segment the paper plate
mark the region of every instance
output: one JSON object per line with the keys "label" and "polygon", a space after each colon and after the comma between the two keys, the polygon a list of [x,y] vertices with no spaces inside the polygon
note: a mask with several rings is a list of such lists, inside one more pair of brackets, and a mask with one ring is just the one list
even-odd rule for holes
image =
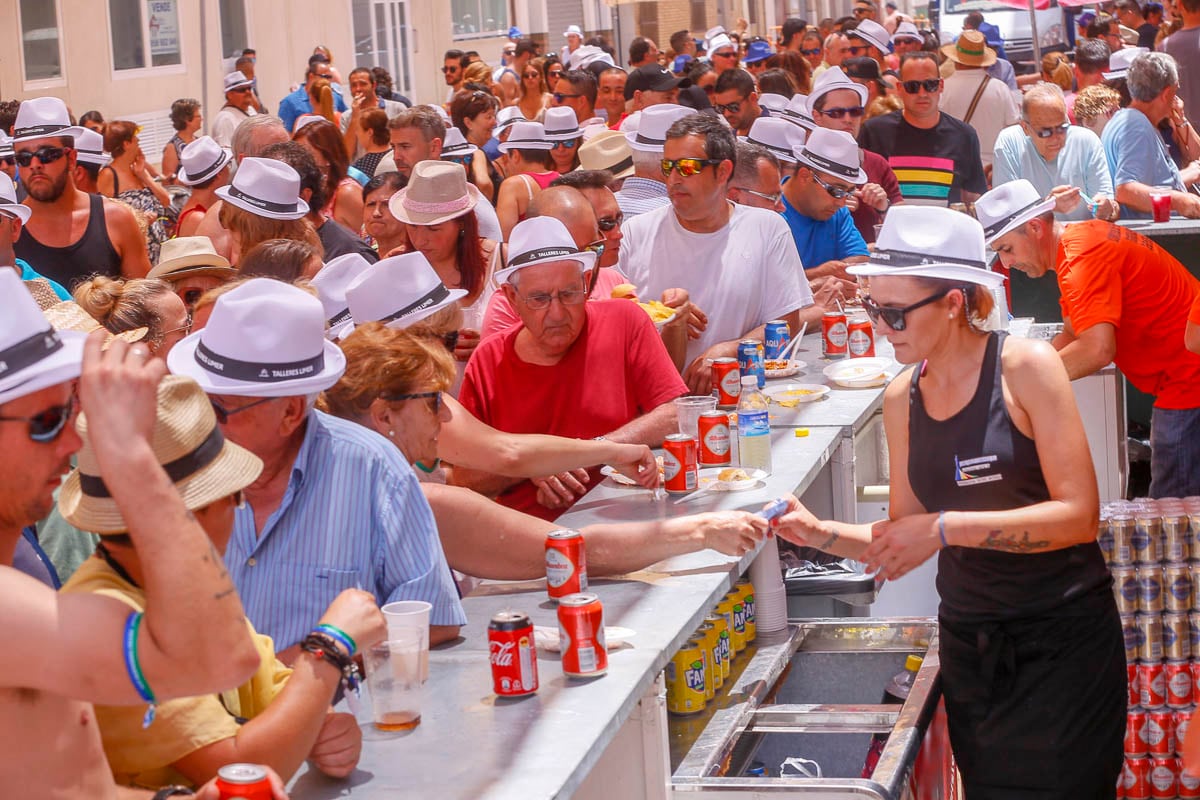
{"label": "paper plate", "polygon": [[886,382],[890,377],[886,371],[891,363],[888,359],[873,357],[855,358],[837,362],[826,367],[823,371],[824,376],[838,385],[848,388],[862,388],[878,386]]}
{"label": "paper plate", "polygon": [[[560,652],[559,628],[555,627],[543,626],[534,626],[534,635],[536,647],[540,650],[550,652]],[[605,626],[604,630],[606,649],[611,650],[618,648],[627,643],[636,635],[635,631],[628,628],[616,626]]]}
{"label": "paper plate", "polygon": [[[807,363],[801,360],[792,359],[787,362],[787,367],[779,369],[765,368],[765,377],[770,378],[783,378],[793,376],[806,369]],[[768,361],[765,363],[769,364],[772,362]]]}
{"label": "paper plate", "polygon": [[787,383],[776,386],[768,387],[764,393],[776,404],[786,407],[795,407],[801,404],[818,400],[830,392],[830,388],[822,384]]}
{"label": "paper plate", "polygon": [[[744,491],[756,487],[762,479],[769,475],[761,469],[745,469],[738,467],[707,467],[698,470],[698,482],[697,489],[705,489],[712,492],[729,491]],[[743,480],[720,480],[720,473],[727,469],[742,469],[749,477]]]}
{"label": "paper plate", "polygon": [[[645,488],[635,481],[621,473],[615,468],[610,465],[604,465],[599,470],[602,475],[611,479],[615,484],[626,487],[635,488]],[[656,458],[657,465],[661,476],[663,468],[663,458],[660,456]]]}

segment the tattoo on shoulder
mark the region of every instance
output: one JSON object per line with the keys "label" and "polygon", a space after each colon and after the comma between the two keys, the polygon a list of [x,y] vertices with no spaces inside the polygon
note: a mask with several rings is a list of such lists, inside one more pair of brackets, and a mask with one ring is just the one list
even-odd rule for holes
{"label": "tattoo on shoulder", "polygon": [[835,532],[831,532],[828,538],[820,544],[816,545],[817,549],[824,551],[826,551],[840,539],[839,535]]}
{"label": "tattoo on shoulder", "polygon": [[1018,538],[1015,534],[1007,534],[998,529],[989,532],[978,546],[982,548],[1015,553],[1028,553],[1043,550],[1050,546],[1050,540],[1032,540],[1029,531],[1024,531],[1022,537]]}

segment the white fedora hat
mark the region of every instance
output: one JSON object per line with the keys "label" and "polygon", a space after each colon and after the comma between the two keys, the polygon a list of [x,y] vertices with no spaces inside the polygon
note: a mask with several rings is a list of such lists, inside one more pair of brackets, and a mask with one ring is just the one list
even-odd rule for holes
{"label": "white fedora hat", "polygon": [[851,80],[839,66],[832,66],[823,72],[814,80],[811,91],[807,99],[807,110],[811,119],[815,120],[815,111],[814,106],[818,99],[834,91],[843,90],[853,91],[859,98],[860,106],[866,106],[869,93],[867,87]]}
{"label": "white fedora hat", "polygon": [[103,137],[96,131],[86,128],[81,128],[79,133],[75,137],[75,148],[78,161],[102,167],[109,165],[113,157],[103,149]]}
{"label": "white fedora hat", "polygon": [[676,104],[657,104],[642,110],[637,123],[637,129],[625,133],[631,149],[638,151],[661,153],[664,148],[668,129],[679,119],[697,113],[695,109]]}
{"label": "white fedora hat", "polygon": [[310,211],[307,203],[299,198],[300,178],[297,172],[289,165],[277,160],[252,157],[247,157],[241,163],[234,177],[232,184],[218,188],[215,193],[224,201],[238,208],[269,219],[286,220],[300,219]]}
{"label": "white fedora hat", "polygon": [[572,35],[577,35],[582,37],[582,32],[580,26],[576,25],[569,25],[562,35],[565,37]]}
{"label": "white fedora hat", "polygon": [[439,158],[444,159],[459,158],[475,152],[480,148],[466,141],[464,134],[456,127],[452,126],[446,130]]}
{"label": "white fedora hat", "polygon": [[782,161],[793,164],[797,162],[795,151],[804,145],[805,139],[804,131],[797,126],[779,118],[761,117],[754,121],[747,135],[738,139],[742,141],[764,147]]}
{"label": "white fedora hat", "polygon": [[[514,124],[519,121],[528,121],[519,107],[514,105],[505,107],[496,112],[496,124],[493,130],[493,135],[499,137],[502,132]],[[444,139],[443,151],[446,145]],[[449,136],[449,130],[446,135]]]}
{"label": "white fedora hat", "polygon": [[553,150],[553,143],[546,139],[543,125],[537,122],[525,120],[519,120],[512,125],[509,137],[506,141],[500,143],[498,147],[501,152],[507,152],[514,149],[539,150]]}
{"label": "white fedora hat", "polygon": [[564,224],[554,217],[534,217],[520,222],[512,229],[508,245],[508,260],[505,268],[497,271],[492,278],[497,285],[505,283],[519,270],[541,264],[562,261],[573,261],[577,263],[581,273],[591,269],[596,259],[596,252],[579,250]]}
{"label": "white fedora hat", "polygon": [[722,32],[713,36],[708,39],[706,49],[709,58],[717,51],[724,48],[733,48],[736,50],[736,45],[726,33]]}
{"label": "white fedora hat", "polygon": [[214,177],[233,159],[232,150],[221,147],[211,136],[201,136],[184,146],[180,159],[180,166],[177,176],[179,182],[185,185],[192,186],[202,183]]}
{"label": "white fedora hat", "polygon": [[430,316],[466,296],[468,292],[462,289],[448,289],[422,253],[412,252],[381,260],[359,274],[346,288],[346,298],[355,326],[377,321],[392,329],[402,329]]}
{"label": "white fedora hat", "polygon": [[186,237],[174,237],[162,243],[158,264],[147,274],[148,278],[160,278],[169,282],[175,281],[187,276],[208,275],[231,281],[239,272],[231,266],[228,260],[217,252],[208,236],[188,236]]}
{"label": "white fedora hat", "polygon": [[1126,47],[1111,54],[1109,61],[1109,70],[1102,73],[1105,80],[1113,80],[1125,78],[1132,63],[1138,57],[1150,51],[1144,47]]}
{"label": "white fedora hat", "polygon": [[466,180],[466,171],[459,165],[447,161],[426,160],[417,163],[413,168],[408,184],[393,195],[388,202],[389,211],[399,222],[421,226],[437,225],[470,213],[483,199],[482,193]]}
{"label": "white fedora hat", "polygon": [[809,111],[807,95],[795,94],[783,110],[781,117],[793,124],[803,129],[806,133],[810,133],[816,126]]}
{"label": "white fedora hat", "polygon": [[4,132],[0,130],[0,157],[11,157],[14,153],[14,149],[11,137]]}
{"label": "white fedora hat", "polygon": [[16,119],[13,125],[13,143],[42,138],[63,136],[75,138],[83,128],[71,125],[69,112],[64,102],[56,97],[39,97],[22,101],[18,110]]}
{"label": "white fedora hat", "polygon": [[0,405],[48,387],[75,379],[80,375],[85,334],[71,331],[56,332],[22,282],[17,272],[11,269],[0,269]]}
{"label": "white fedora hat", "polygon": [[863,19],[857,23],[855,28],[846,32],[847,36],[857,37],[878,49],[883,55],[887,55],[891,50],[891,36],[883,25],[869,19]]}
{"label": "white fedora hat", "polygon": [[986,241],[989,246],[997,239],[1014,230],[1030,220],[1053,210],[1056,204],[1053,197],[1043,198],[1029,180],[1019,179],[998,186],[978,198],[975,204],[976,216],[983,227]]}
{"label": "white fedora hat", "polygon": [[0,171],[0,212],[9,214],[18,218],[23,225],[27,223],[33,213],[31,208],[18,202],[16,195],[16,190],[12,180],[6,173]]}
{"label": "white fedora hat", "polygon": [[861,185],[867,182],[868,177],[860,165],[861,151],[856,141],[850,134],[843,131],[823,128],[816,128],[807,138],[804,144],[796,150],[796,162],[811,169],[849,182],[855,185]]}
{"label": "white fedora hat", "polygon": [[906,21],[902,21],[897,26],[891,38],[893,44],[900,39],[911,39],[923,43],[924,40],[919,30],[914,23]]}
{"label": "white fedora hat", "polygon": [[309,282],[317,290],[318,298],[323,306],[328,326],[326,334],[329,339],[336,340],[353,328],[352,316],[346,296],[346,289],[358,276],[372,266],[360,253],[349,253],[326,262],[322,269]]}
{"label": "white fedora hat", "polygon": [[988,270],[982,226],[969,215],[946,208],[922,206],[897,205],[888,212],[873,251],[867,263],[849,266],[848,273],[858,276],[902,276],[930,278],[977,284],[991,288],[1003,285],[1004,276]]}
{"label": "white fedora hat", "polygon": [[563,106],[546,108],[542,123],[546,139],[553,142],[579,138],[582,134],[578,124],[578,119],[573,109]]}
{"label": "white fedora hat", "polygon": [[253,80],[240,71],[235,71],[225,75],[223,79],[223,91],[228,92],[253,86]]}
{"label": "white fedora hat", "polygon": [[340,349],[325,338],[325,313],[321,302],[309,292],[287,283],[269,278],[254,278],[243,283],[216,299],[207,327],[188,336],[170,351],[167,362],[171,372],[194,378],[207,393],[252,397],[288,397],[319,392],[336,383],[345,370],[345,358]]}
{"label": "white fedora hat", "polygon": [[761,108],[768,116],[775,117],[781,116],[788,103],[789,98],[783,95],[772,93],[763,93],[759,95],[758,101]]}

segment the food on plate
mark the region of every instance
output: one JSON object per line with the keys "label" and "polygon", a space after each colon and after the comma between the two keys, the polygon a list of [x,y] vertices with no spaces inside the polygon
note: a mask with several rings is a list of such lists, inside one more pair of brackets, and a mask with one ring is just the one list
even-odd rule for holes
{"label": "food on plate", "polygon": [[748,481],[752,478],[744,469],[738,468],[727,468],[721,470],[718,475],[718,480],[724,482]]}
{"label": "food on plate", "polygon": [[676,310],[659,301],[640,302],[636,292],[636,287],[632,284],[625,283],[615,286],[610,293],[610,297],[614,299],[627,299],[637,302],[648,314],[654,323],[662,323],[674,316]]}
{"label": "food on plate", "polygon": [[637,291],[635,285],[628,283],[623,283],[613,287],[610,293],[610,297],[614,299],[628,299],[637,300]]}
{"label": "food on plate", "polygon": [[767,370],[785,370],[790,368],[790,361],[785,359],[780,360],[774,359],[764,360],[764,368]]}

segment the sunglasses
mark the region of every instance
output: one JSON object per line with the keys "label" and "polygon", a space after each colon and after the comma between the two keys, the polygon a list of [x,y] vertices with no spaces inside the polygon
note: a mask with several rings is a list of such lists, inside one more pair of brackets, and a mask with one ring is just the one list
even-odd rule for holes
{"label": "sunglasses", "polygon": [[12,155],[0,157],[0,164],[11,167],[15,165],[16,161],[15,156]]}
{"label": "sunglasses", "polygon": [[716,52],[712,54],[713,57],[730,58],[737,58],[737,51],[725,51],[723,52]]}
{"label": "sunglasses", "polygon": [[445,66],[440,69],[444,73],[457,73],[461,68],[456,66],[454,67],[449,67]]}
{"label": "sunglasses", "polygon": [[852,14],[856,16],[862,15],[870,13],[872,9],[864,7],[857,7],[852,10]]}
{"label": "sunglasses", "polygon": [[906,93],[914,95],[918,94],[921,89],[930,94],[937,93],[940,89],[942,83],[941,79],[928,79],[924,80],[911,80],[899,82]]}
{"label": "sunglasses", "polygon": [[578,145],[579,141],[578,137],[569,139],[556,141],[552,142],[552,149],[570,149],[574,148]]}
{"label": "sunglasses", "polygon": [[778,202],[783,192],[778,192],[769,194],[741,187],[733,187],[740,191],[754,196],[773,204],[778,203]]}
{"label": "sunglasses", "polygon": [[534,71],[536,72],[531,72],[525,73],[523,77],[526,79],[541,79],[541,73]]}
{"label": "sunglasses", "polygon": [[900,332],[906,330],[906,314],[938,300],[947,295],[952,289],[944,289],[913,304],[904,307],[882,306],[878,305],[868,296],[862,297],[864,309],[873,323],[877,323],[881,318],[893,331]]}
{"label": "sunglasses", "polygon": [[554,92],[552,96],[556,103],[562,103],[565,99],[582,97],[583,95],[579,93],[570,94],[570,93]]}
{"label": "sunglasses", "polygon": [[532,310],[543,310],[548,308],[556,297],[564,306],[579,305],[586,301],[588,292],[584,289],[578,289],[561,290],[555,294],[537,293],[521,297],[526,306]]}
{"label": "sunglasses", "polygon": [[58,161],[66,155],[67,151],[72,148],[47,146],[32,152],[21,151],[14,153],[13,157],[18,165],[22,167],[26,167],[30,166],[34,158],[37,158],[42,165],[48,165]]}
{"label": "sunglasses", "polygon": [[[1046,139],[1058,134],[1065,135],[1071,126],[1069,122],[1065,122],[1057,126],[1041,128],[1036,128],[1030,127],[1036,137],[1040,139]],[[1028,120],[1025,120],[1026,124],[1029,124]]]}
{"label": "sunglasses", "polygon": [[840,187],[834,186],[823,181],[814,172],[812,175],[813,180],[820,186],[833,198],[838,200],[842,200],[853,193],[854,189],[847,189]]}
{"label": "sunglasses", "polygon": [[433,400],[432,406],[432,410],[435,415],[439,414],[443,404],[442,391],[431,391],[427,392],[400,394],[386,394],[381,396],[381,399],[390,402],[397,402],[406,400],[417,399]]}
{"label": "sunglasses", "polygon": [[597,220],[599,230],[603,232],[608,232],[619,226],[623,223],[624,217],[624,213],[619,213],[614,217],[605,217]]}
{"label": "sunglasses", "polygon": [[448,161],[461,165],[466,165],[471,163],[473,155],[473,153],[469,153],[461,156],[443,156],[442,159]]}
{"label": "sunglasses", "polygon": [[552,70],[547,73],[550,78],[556,78],[562,75],[563,70],[559,69],[557,70]]}
{"label": "sunglasses", "polygon": [[841,119],[846,116],[857,119],[863,116],[865,112],[864,107],[841,107],[819,110],[816,112],[831,119]]}
{"label": "sunglasses", "polygon": [[75,399],[72,395],[66,404],[51,407],[29,417],[16,417],[0,416],[0,421],[19,422],[27,423],[27,433],[30,439],[37,443],[48,443],[56,440],[72,417],[75,409]]}
{"label": "sunglasses", "polygon": [[802,55],[809,56],[814,56],[820,54],[823,50],[820,48],[813,49],[801,49]]}
{"label": "sunglasses", "polygon": [[726,104],[714,104],[714,109],[719,113],[723,114],[725,113],[736,114],[740,113],[741,101],[736,101]]}
{"label": "sunglasses", "polygon": [[241,87],[243,88],[238,88],[227,90],[227,93],[247,93],[251,92],[251,87]]}
{"label": "sunglasses", "polygon": [[602,239],[586,245],[581,249],[587,252],[594,252],[598,261],[602,256],[606,247],[606,241]]}
{"label": "sunglasses", "polygon": [[686,158],[674,160],[663,158],[659,164],[664,178],[669,178],[673,170],[677,170],[682,177],[686,178],[699,174],[705,166],[716,166],[723,163],[723,159],[708,159]]}
{"label": "sunglasses", "polygon": [[869,51],[871,45],[849,45],[846,49],[851,56],[857,56],[861,54],[866,55]]}
{"label": "sunglasses", "polygon": [[222,425],[227,424],[232,416],[259,405],[269,402],[275,398],[263,398],[234,409],[228,409],[217,401],[210,398],[210,404],[218,423]]}

